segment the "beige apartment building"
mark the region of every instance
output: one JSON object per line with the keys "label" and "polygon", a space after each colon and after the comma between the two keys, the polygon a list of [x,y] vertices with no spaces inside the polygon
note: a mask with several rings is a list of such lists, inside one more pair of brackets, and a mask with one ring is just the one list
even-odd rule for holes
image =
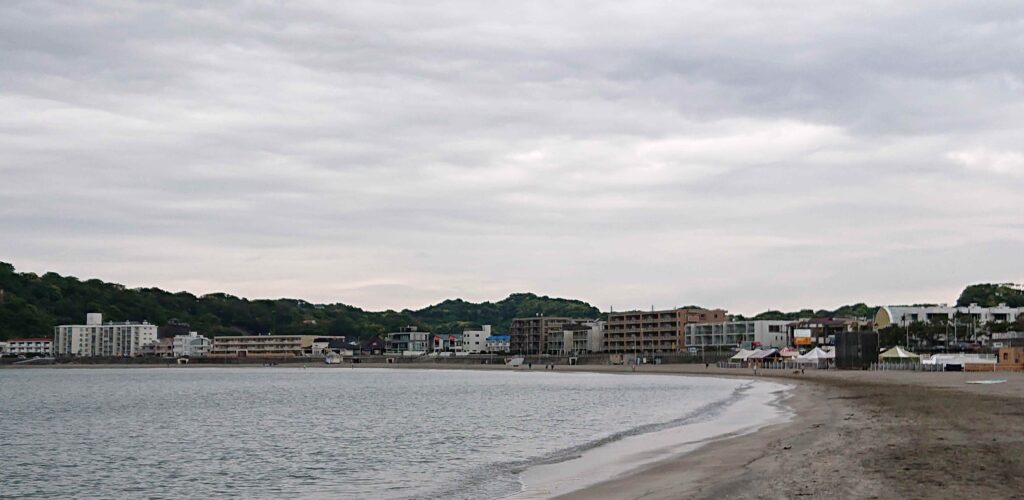
{"label": "beige apartment building", "polygon": [[207,357],[261,357],[270,358],[323,356],[331,341],[338,340],[344,341],[346,337],[330,337],[310,335],[261,335],[257,336],[219,336],[214,338],[212,348]]}
{"label": "beige apartment building", "polygon": [[610,313],[605,331],[604,343],[605,351],[612,354],[652,354],[677,352],[685,348],[685,325],[693,323],[725,322],[727,311],[720,309],[680,308],[670,310],[614,312]]}

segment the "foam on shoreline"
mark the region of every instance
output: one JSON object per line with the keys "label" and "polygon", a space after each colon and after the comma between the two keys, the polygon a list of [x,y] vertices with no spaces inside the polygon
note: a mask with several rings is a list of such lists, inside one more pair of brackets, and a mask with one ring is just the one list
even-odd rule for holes
{"label": "foam on shoreline", "polygon": [[709,413],[705,417],[660,430],[628,436],[586,450],[574,457],[553,463],[540,464],[527,468],[518,475],[523,489],[518,493],[504,498],[513,499],[535,499],[559,496],[628,474],[693,451],[711,442],[752,433],[763,427],[788,421],[793,417],[792,411],[780,404],[792,386],[771,382],[751,381],[750,385],[735,399]]}

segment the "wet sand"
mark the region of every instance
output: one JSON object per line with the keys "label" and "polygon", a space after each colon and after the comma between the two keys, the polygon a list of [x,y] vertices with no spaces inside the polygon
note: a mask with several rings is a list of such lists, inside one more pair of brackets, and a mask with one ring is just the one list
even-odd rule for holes
{"label": "wet sand", "polygon": [[[1017,373],[808,372],[803,375],[763,370],[758,378],[785,379],[798,385],[787,402],[798,414],[792,422],[766,428],[754,434],[714,443],[694,452],[560,497],[567,499],[784,498],[1023,498],[1024,490],[1024,375]],[[675,373],[694,372],[729,376],[737,371],[688,367],[670,370]],[[969,385],[964,381],[1005,378],[1008,383],[995,385]]]}

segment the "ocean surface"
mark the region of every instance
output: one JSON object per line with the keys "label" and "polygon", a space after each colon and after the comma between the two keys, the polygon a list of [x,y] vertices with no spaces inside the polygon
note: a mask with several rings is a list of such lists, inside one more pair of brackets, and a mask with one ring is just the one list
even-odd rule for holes
{"label": "ocean surface", "polygon": [[[149,498],[237,497],[242,498],[498,498],[522,492],[521,472],[536,466],[547,467],[621,440],[674,428],[684,436],[689,426],[706,425],[745,400],[755,383],[741,380],[648,375],[495,371],[188,367],[120,369],[0,369],[0,420],[5,425],[0,448],[0,497]],[[756,409],[740,413],[752,422],[760,418]],[[722,433],[736,431],[724,425]]]}

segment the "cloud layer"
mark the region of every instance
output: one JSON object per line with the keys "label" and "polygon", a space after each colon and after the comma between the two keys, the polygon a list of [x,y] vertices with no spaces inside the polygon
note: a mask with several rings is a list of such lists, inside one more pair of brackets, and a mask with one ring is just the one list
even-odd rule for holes
{"label": "cloud layer", "polygon": [[970,281],[1024,281],[1024,8],[1018,2],[774,3],[584,2],[562,7],[546,2],[289,2],[285,8],[258,1],[223,8],[202,3],[33,2],[0,5],[0,257],[24,270],[60,272],[163,288],[349,303],[373,309],[416,307],[454,296],[486,301],[520,290],[575,297],[618,309],[698,303],[747,313],[771,308],[828,307],[862,299],[876,303],[950,301]]}

